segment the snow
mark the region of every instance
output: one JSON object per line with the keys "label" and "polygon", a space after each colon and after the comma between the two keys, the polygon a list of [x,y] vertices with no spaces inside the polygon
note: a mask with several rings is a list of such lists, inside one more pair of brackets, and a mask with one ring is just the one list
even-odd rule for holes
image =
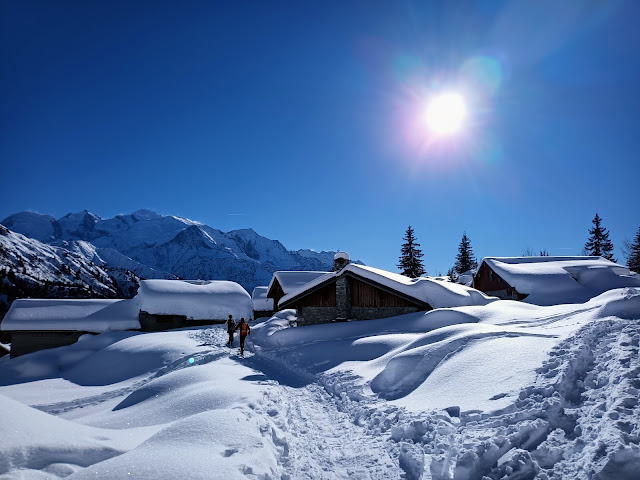
{"label": "snow", "polygon": [[141,328],[138,319],[138,306],[136,300],[90,299],[17,299],[12,304],[6,315],[0,324],[1,331],[83,331],[96,333]]}
{"label": "snow", "polygon": [[334,260],[340,259],[349,260],[350,260],[350,257],[348,253],[346,252],[337,252],[334,256]]}
{"label": "snow", "polygon": [[253,289],[252,295],[253,309],[256,311],[274,311],[273,298],[267,298],[268,288],[267,286],[258,286]]}
{"label": "snow", "polygon": [[640,275],[629,271],[629,269],[601,257],[560,257],[542,256],[540,257],[487,257],[482,260],[506,282],[520,293],[530,295],[523,301],[539,305],[549,305],[565,303],[582,303],[608,290],[616,288],[640,286]]}
{"label": "snow", "polygon": [[317,278],[288,293],[279,301],[279,307],[285,307],[294,299],[311,289],[343,274],[349,272],[397,291],[428,304],[435,308],[439,308],[469,305],[485,305],[498,299],[488,296],[472,288],[457,284],[443,282],[425,277],[411,278],[395,273],[359,264],[349,264],[339,272],[331,272]]}
{"label": "snow", "polygon": [[223,345],[228,341],[224,325],[162,332],[111,332],[83,337],[75,344],[12,358],[0,357],[0,412],[13,412],[0,423],[0,477],[5,478],[125,478],[385,479],[392,478],[444,480],[491,479],[635,479],[640,465],[640,357],[640,288],[619,288],[604,293],[581,304],[542,306],[507,300],[447,308],[376,320],[297,327],[295,310],[283,311],[252,327],[245,358]]}
{"label": "snow", "polygon": [[296,290],[314,280],[325,275],[329,274],[329,272],[313,271],[275,271],[267,290],[271,290],[274,283],[277,280],[281,287],[285,295],[295,290]]}
{"label": "snow", "polygon": [[185,315],[188,319],[199,320],[205,320],[209,319],[226,320],[230,314],[237,319],[243,318],[248,319],[253,317],[253,304],[251,298],[244,288],[235,282],[218,280],[204,281],[156,280],[145,280],[140,282],[140,286],[137,298],[140,310],[157,315]]}

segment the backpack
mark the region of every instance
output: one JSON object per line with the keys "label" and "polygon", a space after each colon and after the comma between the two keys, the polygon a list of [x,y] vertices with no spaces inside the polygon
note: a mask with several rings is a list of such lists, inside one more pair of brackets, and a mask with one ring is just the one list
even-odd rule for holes
{"label": "backpack", "polygon": [[245,336],[250,332],[250,328],[247,322],[245,322],[239,324],[240,330],[240,334],[241,336]]}
{"label": "backpack", "polygon": [[227,329],[228,333],[233,333],[235,330],[236,326],[235,321],[231,320],[228,320],[227,323]]}

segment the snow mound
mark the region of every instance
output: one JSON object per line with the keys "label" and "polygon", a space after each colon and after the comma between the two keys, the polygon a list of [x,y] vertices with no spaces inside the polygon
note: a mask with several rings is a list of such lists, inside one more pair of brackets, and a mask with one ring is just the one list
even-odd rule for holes
{"label": "snow mound", "polygon": [[214,280],[208,281],[152,280],[145,280],[141,282],[137,298],[140,310],[157,315],[183,315],[192,320],[207,320],[211,319],[226,320],[230,314],[235,318],[253,318],[253,304],[251,298],[245,289],[235,282]]}

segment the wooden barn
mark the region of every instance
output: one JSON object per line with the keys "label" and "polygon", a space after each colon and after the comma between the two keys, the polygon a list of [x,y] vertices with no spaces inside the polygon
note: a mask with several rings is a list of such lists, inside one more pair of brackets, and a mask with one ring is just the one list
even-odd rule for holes
{"label": "wooden barn", "polygon": [[640,286],[640,275],[631,272],[628,268],[597,256],[536,256],[532,257],[485,257],[473,279],[474,288],[492,296],[510,300],[521,300],[540,305],[548,305],[564,303],[581,303],[612,288],[633,287]]}
{"label": "wooden barn", "polygon": [[267,317],[271,317],[275,313],[274,308],[274,302],[272,298],[267,298],[268,286],[258,286],[253,289],[252,295],[253,311],[253,319]]}
{"label": "wooden barn", "polygon": [[342,252],[337,255],[334,271],[321,276],[282,298],[278,304],[279,309],[296,308],[298,317],[297,325],[305,325],[354,320],[364,320],[388,317],[432,309],[431,305],[418,295],[410,293],[412,279],[401,275],[361,265],[350,264],[347,256]]}
{"label": "wooden barn", "polygon": [[516,288],[508,283],[494,270],[492,262],[487,262],[484,258],[473,279],[473,287],[489,295],[497,297],[504,300],[507,299],[520,301],[526,298],[528,294],[519,293]]}

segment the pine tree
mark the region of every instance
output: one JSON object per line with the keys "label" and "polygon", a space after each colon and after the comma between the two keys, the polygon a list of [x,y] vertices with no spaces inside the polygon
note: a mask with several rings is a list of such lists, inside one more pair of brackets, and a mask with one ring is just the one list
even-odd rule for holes
{"label": "pine tree", "polygon": [[402,246],[398,267],[402,270],[402,274],[411,278],[416,278],[426,274],[421,258],[423,257],[422,251],[418,248],[421,245],[415,241],[414,231],[411,226],[409,226],[403,238],[405,242]]}
{"label": "pine tree", "polygon": [[630,253],[627,261],[627,265],[630,270],[640,273],[640,228],[639,228],[634,241],[630,247]]}
{"label": "pine tree", "polygon": [[455,273],[462,274],[467,272],[470,270],[477,268],[477,262],[474,256],[469,237],[468,237],[464,231],[463,236],[458,249],[460,251],[456,257],[456,262],[454,267]]}
{"label": "pine tree", "polygon": [[585,250],[588,255],[595,256],[600,256],[616,263],[616,260],[613,256],[612,252],[614,247],[609,238],[609,231],[605,228],[601,226],[601,219],[597,213],[592,221],[594,226],[589,231],[590,236],[585,245]]}

